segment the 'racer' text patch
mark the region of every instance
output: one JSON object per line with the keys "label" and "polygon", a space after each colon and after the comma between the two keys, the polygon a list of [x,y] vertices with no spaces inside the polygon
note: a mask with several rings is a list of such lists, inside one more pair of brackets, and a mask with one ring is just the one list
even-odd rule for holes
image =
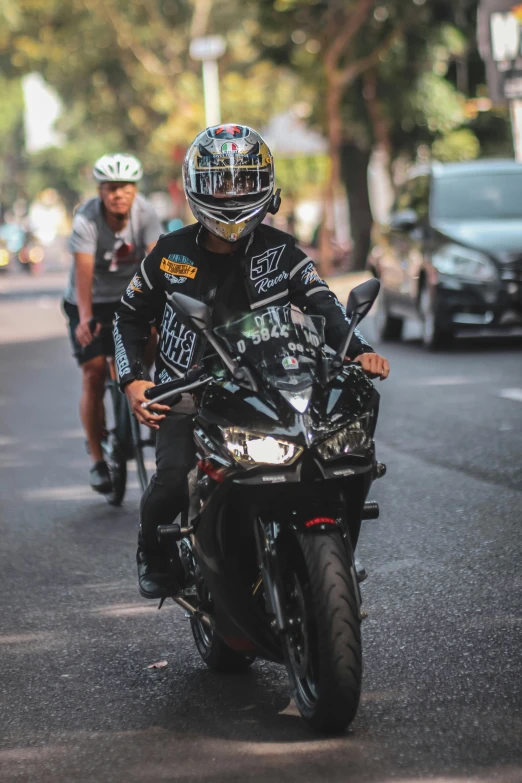
{"label": "'racer' text patch", "polygon": [[184,264],[173,262],[167,258],[163,257],[160,264],[160,269],[168,274],[180,277],[185,277],[193,279],[195,278],[197,271],[197,267],[190,264]]}

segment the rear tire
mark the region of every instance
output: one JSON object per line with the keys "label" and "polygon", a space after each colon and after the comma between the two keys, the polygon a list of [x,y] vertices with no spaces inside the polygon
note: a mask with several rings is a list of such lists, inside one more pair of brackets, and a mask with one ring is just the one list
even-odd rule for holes
{"label": "rear tire", "polygon": [[296,535],[298,547],[294,547],[294,555],[285,568],[284,581],[288,615],[294,621],[290,631],[285,638],[285,658],[294,700],[303,719],[314,729],[321,732],[336,732],[344,730],[355,718],[360,698],[362,673],[362,660],[358,590],[352,553],[347,551],[340,533]]}
{"label": "rear tire", "polygon": [[402,337],[403,327],[403,319],[390,314],[384,293],[382,291],[377,300],[375,322],[378,340],[382,342],[400,341]]}
{"label": "rear tire", "polygon": [[196,618],[192,617],[190,621],[193,635],[199,653],[202,659],[209,668],[217,672],[234,673],[239,673],[247,671],[255,660],[255,656],[247,655],[236,651],[227,646],[223,640],[211,629],[202,622]]}

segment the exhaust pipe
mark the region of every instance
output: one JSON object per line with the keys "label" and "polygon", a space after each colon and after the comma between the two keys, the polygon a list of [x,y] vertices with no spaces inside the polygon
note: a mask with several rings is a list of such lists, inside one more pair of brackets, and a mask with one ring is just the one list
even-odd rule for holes
{"label": "exhaust pipe", "polygon": [[180,596],[173,596],[173,601],[175,602],[188,612],[190,615],[201,621],[210,628],[212,629],[213,627],[211,619],[209,615],[199,610],[194,608],[187,600]]}

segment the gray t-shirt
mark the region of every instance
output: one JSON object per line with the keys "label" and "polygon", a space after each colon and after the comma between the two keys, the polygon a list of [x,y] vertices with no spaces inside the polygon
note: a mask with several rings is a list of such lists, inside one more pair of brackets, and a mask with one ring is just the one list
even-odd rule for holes
{"label": "gray t-shirt", "polygon": [[[98,197],[92,198],[79,207],[74,216],[72,234],[69,243],[69,249],[73,254],[78,252],[92,254],[95,259],[92,294],[92,303],[103,303],[114,302],[120,299],[146,253],[147,246],[159,238],[162,228],[152,205],[138,193],[133,203],[129,220],[123,231],[116,233],[107,225],[102,210],[102,203]],[[73,261],[65,296],[66,301],[76,305],[75,274],[75,265]]]}

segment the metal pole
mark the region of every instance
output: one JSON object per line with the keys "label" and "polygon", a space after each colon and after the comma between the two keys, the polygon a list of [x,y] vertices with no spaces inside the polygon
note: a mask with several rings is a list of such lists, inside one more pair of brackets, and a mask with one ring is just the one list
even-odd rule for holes
{"label": "metal pole", "polygon": [[207,127],[220,124],[221,120],[218,64],[216,59],[205,59],[202,64],[203,85],[206,121]]}
{"label": "metal pole", "polygon": [[522,99],[514,99],[510,101],[510,109],[515,159],[522,162]]}

